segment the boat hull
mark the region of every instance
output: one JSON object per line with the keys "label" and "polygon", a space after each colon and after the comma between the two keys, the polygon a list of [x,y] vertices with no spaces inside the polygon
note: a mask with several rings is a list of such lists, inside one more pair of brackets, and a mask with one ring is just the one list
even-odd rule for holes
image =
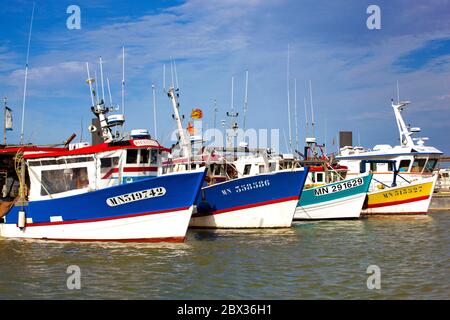
{"label": "boat hull", "polygon": [[[82,241],[116,241],[157,242],[161,241],[180,242],[184,240],[195,201],[200,190],[204,176],[204,170],[196,172],[172,174],[94,191],[79,195],[56,199],[37,201],[30,201],[25,207],[17,206],[13,207],[5,217],[5,222],[0,225],[0,236],[11,238],[25,238],[55,240]],[[18,228],[19,213],[22,209],[25,213],[27,222],[24,228]]]}
{"label": "boat hull", "polygon": [[372,177],[372,175],[367,175],[356,178],[348,179],[335,183],[328,184],[324,186],[303,190],[302,196],[299,202],[294,216],[294,220],[311,220],[334,219],[352,219],[359,218]]}
{"label": "boat hull", "polygon": [[437,177],[433,176],[434,177],[424,178],[414,181],[407,185],[399,186],[381,190],[372,191],[367,194],[367,199],[362,210],[362,214],[366,216],[375,215],[414,215],[427,214],[430,204]]}
{"label": "boat hull", "polygon": [[197,206],[191,219],[189,226],[195,228],[283,228],[291,226],[296,206],[304,185],[308,170],[302,169],[293,171],[283,171],[236,179],[203,188],[201,195],[197,201]]}

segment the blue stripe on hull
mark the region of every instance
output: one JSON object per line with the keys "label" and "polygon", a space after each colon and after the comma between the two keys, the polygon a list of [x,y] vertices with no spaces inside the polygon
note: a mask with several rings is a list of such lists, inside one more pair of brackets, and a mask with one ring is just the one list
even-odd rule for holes
{"label": "blue stripe on hull", "polygon": [[[153,212],[168,211],[192,206],[198,196],[205,175],[205,171],[200,172],[166,175],[131,183],[107,188],[78,195],[54,199],[38,201],[31,201],[24,208],[27,218],[31,218],[33,223],[46,223],[50,222],[50,217],[55,216],[61,216],[64,221],[89,220],[115,218],[129,215]],[[107,199],[131,193],[160,187],[163,187],[166,191],[164,195],[125,203],[120,205],[111,206],[106,203]],[[7,214],[5,218],[7,224],[16,224],[18,221],[18,212],[23,208],[20,206],[14,206]]]}
{"label": "blue stripe on hull", "polygon": [[309,170],[305,167],[304,170],[290,171],[284,171],[253,176],[230,180],[225,182],[203,188],[196,201],[197,207],[197,211],[196,216],[207,215],[222,212],[231,211],[235,208],[250,206],[260,203],[268,202],[293,197],[299,197],[301,193]]}

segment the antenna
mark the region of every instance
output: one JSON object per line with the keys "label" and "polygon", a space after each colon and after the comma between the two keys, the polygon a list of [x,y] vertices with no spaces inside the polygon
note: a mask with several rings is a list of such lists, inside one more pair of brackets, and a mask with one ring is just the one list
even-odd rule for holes
{"label": "antenna", "polygon": [[98,87],[98,83],[96,69],[94,72],[95,83],[96,87],[95,91],[96,93],[95,97],[96,95],[96,103],[99,104],[99,100],[98,95],[99,94]]}
{"label": "antenna", "polygon": [[246,114],[248,106],[248,70],[246,70],[246,75],[245,90],[244,107],[243,125],[243,129],[245,132],[246,126]]}
{"label": "antenna", "polygon": [[290,46],[288,43],[287,67],[287,89],[288,115],[288,119],[289,139],[289,150],[291,153],[292,149],[292,138],[291,123],[291,119],[290,100],[290,77],[289,79],[290,73]]}
{"label": "antenna", "polygon": [[325,118],[325,126],[324,141],[324,147],[325,157],[327,153],[326,149],[327,143],[327,118]]}
{"label": "antenna", "polygon": [[177,74],[176,63],[174,59],[174,68],[175,78],[176,88],[179,89],[178,78]]}
{"label": "antenna", "polygon": [[171,72],[171,87],[174,88],[174,81],[173,66],[173,62],[171,58],[170,62]]}
{"label": "antenna", "polygon": [[83,117],[81,117],[80,132],[80,142],[83,142]]}
{"label": "antenna", "polygon": [[99,59],[100,61],[100,67],[101,79],[102,95],[103,103],[105,103],[105,97],[104,88],[103,71],[102,62],[102,58],[101,55]]}
{"label": "antenna", "polygon": [[297,81],[295,77],[294,80],[294,110],[295,128],[295,147],[298,148],[299,146],[299,136],[298,127],[297,108]]}
{"label": "antenna", "polygon": [[231,81],[231,110],[233,113],[234,107],[234,76],[232,76]]}
{"label": "antenna", "polygon": [[124,45],[122,48],[122,92],[121,90],[122,98],[122,114],[125,115],[125,109],[124,98],[125,80],[125,54]]}
{"label": "antenna", "polygon": [[400,97],[399,90],[399,82],[397,79],[397,104],[401,103],[400,102],[400,100],[399,95]]}
{"label": "antenna", "polygon": [[111,93],[110,86],[109,78],[108,77],[106,78],[107,82],[107,86],[109,95],[110,105],[112,108],[113,104],[112,97]]}
{"label": "antenna", "polygon": [[165,64],[163,64],[163,89],[165,93],[166,91],[166,71]]}
{"label": "antenna", "polygon": [[314,122],[314,112],[313,105],[312,88],[312,83],[310,79],[309,82],[310,96],[311,114],[311,119],[312,133],[313,137],[315,137]]}
{"label": "antenna", "polygon": [[94,95],[93,93],[92,82],[95,80],[90,77],[89,66],[88,62],[86,62],[87,73],[88,77],[87,82],[89,84],[91,100],[92,104],[93,107],[95,105],[94,100]]}
{"label": "antenna", "polygon": [[308,119],[307,108],[306,97],[304,97],[304,102],[305,118],[305,135],[307,138],[308,134]]}
{"label": "antenna", "polygon": [[22,114],[21,125],[20,144],[22,145],[23,144],[24,134],[24,121],[25,111],[26,99],[27,79],[28,75],[29,57],[30,46],[31,40],[32,28],[33,24],[35,7],[35,3],[33,1],[33,6],[30,25],[28,41],[26,60],[25,73],[24,88],[23,97]]}
{"label": "antenna", "polygon": [[153,102],[154,124],[154,138],[157,139],[157,133],[156,116],[156,101],[155,86],[156,85],[152,84]]}
{"label": "antenna", "polygon": [[214,125],[214,129],[216,129],[216,115],[218,110],[217,106],[216,99],[214,99],[214,121],[213,119]]}

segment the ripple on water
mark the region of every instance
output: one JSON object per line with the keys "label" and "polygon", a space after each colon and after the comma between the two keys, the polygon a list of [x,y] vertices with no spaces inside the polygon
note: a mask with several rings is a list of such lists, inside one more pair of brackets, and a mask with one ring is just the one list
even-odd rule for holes
{"label": "ripple on water", "polygon": [[[449,243],[450,212],[421,217],[404,217],[374,218],[346,221],[297,222],[289,229],[249,230],[190,230],[185,243],[171,244],[80,243],[0,239],[0,298],[82,299],[86,298],[135,299],[444,299],[450,298],[448,273],[450,264]],[[69,265],[79,265],[82,273],[82,290],[68,290],[66,285],[67,275],[66,270]],[[367,290],[368,265],[378,265],[381,270],[381,290]]]}

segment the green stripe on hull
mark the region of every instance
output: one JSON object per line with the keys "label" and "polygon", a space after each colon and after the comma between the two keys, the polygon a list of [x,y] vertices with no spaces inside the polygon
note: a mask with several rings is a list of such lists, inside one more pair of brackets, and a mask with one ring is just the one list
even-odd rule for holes
{"label": "green stripe on hull", "polygon": [[355,195],[362,193],[367,193],[369,188],[372,177],[372,173],[364,176],[348,179],[338,182],[327,184],[319,187],[315,187],[310,189],[304,189],[302,192],[301,197],[297,206],[306,206],[314,204],[323,203],[330,201],[334,201],[343,198]]}

